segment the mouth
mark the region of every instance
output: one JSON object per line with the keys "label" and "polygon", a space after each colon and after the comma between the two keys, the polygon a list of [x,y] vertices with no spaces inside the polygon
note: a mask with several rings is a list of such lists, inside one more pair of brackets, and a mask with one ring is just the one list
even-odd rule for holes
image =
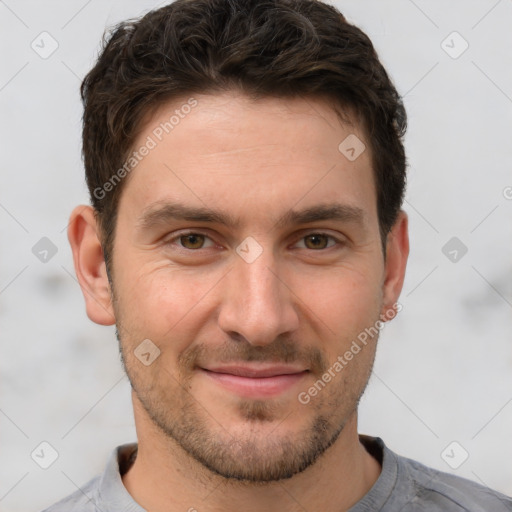
{"label": "mouth", "polygon": [[310,371],[301,367],[296,367],[288,365],[253,365],[241,364],[239,365],[216,366],[200,367],[198,369],[204,376],[218,385],[238,395],[249,398],[268,398],[279,395],[289,390],[298,384]]}

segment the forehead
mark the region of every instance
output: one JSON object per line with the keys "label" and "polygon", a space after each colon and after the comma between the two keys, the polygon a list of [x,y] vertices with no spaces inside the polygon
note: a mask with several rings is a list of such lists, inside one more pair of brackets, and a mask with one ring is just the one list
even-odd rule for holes
{"label": "forehead", "polygon": [[320,203],[341,203],[364,210],[369,217],[376,216],[376,198],[369,145],[358,123],[342,123],[338,114],[326,101],[309,98],[262,98],[256,100],[231,92],[217,95],[195,95],[163,104],[145,120],[133,148],[134,152],[144,153],[131,172],[122,194],[119,215],[129,214],[134,222],[154,205],[175,202],[230,211],[235,217],[243,219],[245,215],[279,218],[290,208],[311,208]]}

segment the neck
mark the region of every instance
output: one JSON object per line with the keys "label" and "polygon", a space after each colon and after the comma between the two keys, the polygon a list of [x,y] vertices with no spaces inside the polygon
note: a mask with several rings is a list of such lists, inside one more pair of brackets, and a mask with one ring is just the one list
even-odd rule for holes
{"label": "neck", "polygon": [[361,499],[371,488],[381,472],[380,464],[369,454],[359,440],[357,429],[357,412],[354,412],[335,443],[310,467],[289,479],[262,484],[257,484],[228,480],[212,473],[190,457],[175,443],[166,437],[146,418],[136,423],[139,443],[136,461],[122,478],[123,483],[136,502],[144,508],[153,512],[170,512],[187,510],[203,512],[226,511],[239,511],[242,507],[246,512],[275,511],[321,510],[326,512],[347,510]]}

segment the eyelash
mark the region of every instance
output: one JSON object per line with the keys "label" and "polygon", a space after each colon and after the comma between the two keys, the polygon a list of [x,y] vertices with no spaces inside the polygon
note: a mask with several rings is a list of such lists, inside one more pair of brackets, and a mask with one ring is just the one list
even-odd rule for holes
{"label": "eyelash", "polygon": [[[340,246],[344,245],[344,242],[330,234],[323,232],[319,231],[316,231],[305,234],[299,240],[301,241],[308,237],[315,235],[319,235],[327,237],[330,240],[332,240],[336,243],[321,249],[309,249],[310,251],[321,252],[336,246],[336,245]],[[203,233],[196,231],[184,231],[186,232],[181,232],[170,239],[166,243],[166,245],[172,245],[181,238],[190,235],[199,235],[204,237],[209,240],[213,241],[209,236]],[[207,248],[202,247],[198,249],[189,249],[180,245],[180,249],[187,251],[193,252],[197,252],[201,250]],[[304,249],[308,249],[307,247],[304,247]]]}

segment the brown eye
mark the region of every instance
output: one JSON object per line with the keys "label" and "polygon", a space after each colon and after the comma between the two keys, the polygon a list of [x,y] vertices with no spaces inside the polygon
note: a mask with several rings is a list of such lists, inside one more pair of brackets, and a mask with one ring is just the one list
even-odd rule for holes
{"label": "brown eye", "polygon": [[203,247],[206,236],[200,234],[190,233],[191,234],[184,235],[179,238],[180,242],[182,246],[188,249],[199,249]]}
{"label": "brown eye", "polygon": [[325,249],[328,245],[329,238],[332,238],[327,235],[321,234],[312,234],[304,237],[305,242],[305,246],[309,249]]}

